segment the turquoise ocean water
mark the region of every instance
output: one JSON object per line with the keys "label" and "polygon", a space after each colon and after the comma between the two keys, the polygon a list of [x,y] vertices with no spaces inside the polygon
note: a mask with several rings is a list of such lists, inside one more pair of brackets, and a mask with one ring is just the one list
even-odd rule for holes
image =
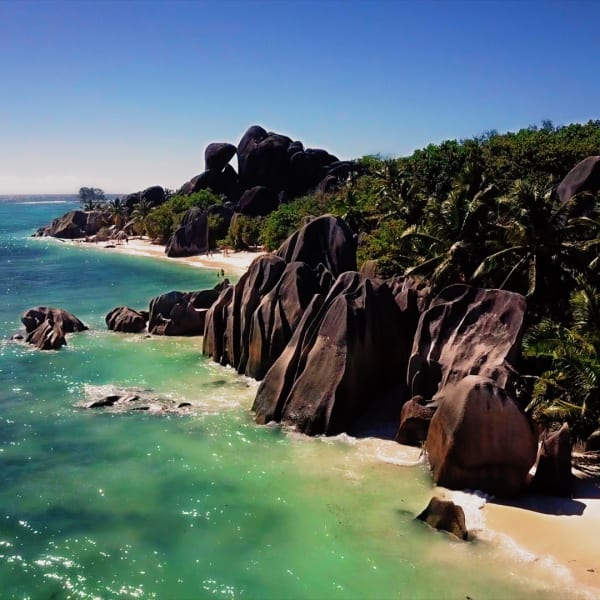
{"label": "turquoise ocean water", "polygon": [[[29,237],[37,227],[77,205],[74,198],[38,197],[0,198],[0,598],[457,598],[551,598],[573,593],[547,569],[493,542],[460,543],[412,521],[433,494],[429,476],[412,452],[392,443],[343,438],[309,439],[271,427],[254,426],[249,412],[256,384],[202,358],[200,338],[151,338],[107,332],[103,316],[117,304],[144,308],[152,296],[174,289],[188,290],[215,286],[216,273],[136,256],[132,257]],[[194,404],[197,414],[185,417],[101,413],[77,407],[89,393],[104,386],[143,387]],[[58,352],[40,352],[8,339],[21,328],[19,314],[36,305],[58,306],[75,313],[91,330],[68,337],[68,346]]]}

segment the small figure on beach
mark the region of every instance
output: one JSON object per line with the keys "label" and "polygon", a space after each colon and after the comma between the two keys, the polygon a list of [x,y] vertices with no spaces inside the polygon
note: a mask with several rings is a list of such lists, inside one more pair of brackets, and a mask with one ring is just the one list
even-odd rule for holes
{"label": "small figure on beach", "polygon": [[221,269],[220,273],[223,278],[225,276],[224,271],[224,269]]}

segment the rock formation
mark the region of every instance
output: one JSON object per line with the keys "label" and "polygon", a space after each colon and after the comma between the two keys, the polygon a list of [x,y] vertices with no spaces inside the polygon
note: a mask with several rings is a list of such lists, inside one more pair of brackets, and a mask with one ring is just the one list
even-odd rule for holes
{"label": "rock formation", "polygon": [[427,453],[434,480],[442,486],[458,489],[473,489],[500,496],[512,496],[523,490],[529,470],[536,459],[537,442],[530,423],[523,411],[509,395],[491,379],[478,375],[468,375],[456,383],[447,384],[433,399],[438,407],[431,420],[426,441]]}
{"label": "rock formation", "polygon": [[65,334],[87,330],[88,328],[76,317],[70,313],[62,309],[45,307],[41,306],[27,310],[20,318],[25,327],[28,334],[25,339],[26,342],[36,346],[39,350],[57,350],[67,344]]}
{"label": "rock formation", "polygon": [[565,203],[573,196],[581,192],[589,192],[595,195],[600,189],[600,156],[590,156],[579,162],[565,177],[558,186],[558,195],[561,202]]}
{"label": "rock formation", "polygon": [[230,284],[226,279],[211,290],[203,290],[195,292],[186,292],[174,291],[166,293],[154,298],[150,302],[148,325],[148,330],[151,334],[173,336],[179,336],[202,335],[204,331],[206,312],[217,299],[222,290]]}
{"label": "rock formation", "polygon": [[536,470],[532,482],[532,488],[539,493],[571,498],[573,490],[571,457],[572,441],[568,424],[564,423],[558,431],[552,432],[545,432],[541,439],[536,462]]}
{"label": "rock formation", "polygon": [[108,224],[108,220],[102,211],[91,211],[75,210],[69,212],[64,215],[53,220],[49,226],[42,227],[33,235],[40,236],[48,236],[66,239],[75,239],[96,234],[100,229]]}
{"label": "rock formation", "polygon": [[356,271],[356,241],[352,232],[341,218],[330,215],[324,215],[313,220],[290,236],[275,253],[287,262],[305,262],[314,269],[321,263],[335,277],[346,271]]}
{"label": "rock formation", "polygon": [[451,501],[441,499],[433,496],[428,505],[416,518],[426,523],[432,528],[448,532],[460,539],[464,540],[468,540],[468,531],[466,527],[465,515],[462,507]]}
{"label": "rock formation", "polygon": [[108,329],[119,332],[134,333],[139,333],[145,330],[149,315],[148,311],[137,311],[129,307],[122,306],[114,308],[106,315],[105,319]]}
{"label": "rock formation", "polygon": [[301,431],[312,435],[323,434],[332,435],[354,429],[362,416],[385,411],[384,399],[387,392],[402,384],[397,377],[406,367],[406,357],[390,350],[403,335],[399,309],[387,284],[374,282],[355,272],[346,272],[339,276],[326,298],[316,295],[304,314],[290,341],[261,383],[253,407],[259,424],[274,420],[296,426]]}
{"label": "rock formation", "polygon": [[185,214],[178,229],[172,235],[167,242],[165,251],[168,257],[188,256],[206,253],[210,249],[209,230],[208,223],[211,216],[218,217],[220,224],[215,234],[216,239],[221,239],[226,235],[233,213],[231,209],[224,206],[214,205],[205,210],[197,207],[190,208]]}

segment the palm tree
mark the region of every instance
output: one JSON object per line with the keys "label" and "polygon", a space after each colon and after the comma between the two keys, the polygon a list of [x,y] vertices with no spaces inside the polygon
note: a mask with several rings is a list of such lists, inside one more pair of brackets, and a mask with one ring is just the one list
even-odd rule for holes
{"label": "palm tree", "polygon": [[127,217],[127,207],[123,204],[119,198],[117,198],[109,201],[107,205],[107,210],[111,218],[114,225],[119,229],[124,225]]}
{"label": "palm tree", "polygon": [[407,276],[422,275],[428,278],[435,287],[442,287],[451,283],[468,281],[469,275],[485,254],[490,243],[489,235],[491,219],[496,210],[497,188],[488,182],[482,171],[468,165],[464,172],[456,179],[448,196],[441,203],[435,198],[430,198],[425,209],[424,225],[414,225],[408,228],[402,236],[406,253],[417,257],[417,263],[405,271]]}
{"label": "palm tree", "polygon": [[538,420],[552,422],[568,421],[571,429],[577,437],[584,439],[600,425],[600,294],[595,286],[578,278],[579,289],[572,294],[570,305],[572,316],[572,322],[569,328],[557,324],[547,319],[531,330],[524,340],[525,355],[543,360],[550,365],[537,379],[533,388],[531,403],[527,408]]}
{"label": "palm tree", "polygon": [[549,294],[556,298],[562,293],[562,301],[553,303],[559,314],[567,309],[569,295],[574,288],[576,274],[591,273],[593,252],[600,243],[599,235],[600,227],[597,208],[588,194],[581,194],[572,198],[565,204],[559,206],[553,195],[553,190],[545,191],[530,182],[518,181],[509,196],[498,203],[499,215],[494,227],[495,231],[492,235],[498,248],[482,260],[470,277],[471,281],[523,293],[531,300],[530,306],[546,304],[545,300]]}
{"label": "palm tree", "polygon": [[133,210],[131,214],[131,219],[133,223],[135,228],[143,234],[147,234],[147,219],[154,207],[145,199],[141,199],[140,202],[134,205]]}

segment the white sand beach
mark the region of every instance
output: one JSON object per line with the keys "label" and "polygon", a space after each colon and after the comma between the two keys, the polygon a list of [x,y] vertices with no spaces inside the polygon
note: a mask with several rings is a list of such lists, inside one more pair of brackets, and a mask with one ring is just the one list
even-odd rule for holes
{"label": "white sand beach", "polygon": [[209,254],[187,257],[171,258],[166,256],[164,245],[153,244],[148,238],[130,238],[127,242],[117,242],[113,241],[94,243],[87,243],[80,240],[69,241],[65,239],[65,243],[76,244],[83,246],[88,246],[95,249],[102,249],[108,252],[118,253],[156,258],[174,263],[181,263],[196,267],[208,269],[223,270],[226,276],[231,275],[239,276],[245,272],[253,260],[266,253],[262,251],[251,252],[247,251],[230,251],[226,254],[218,250],[213,251]]}

